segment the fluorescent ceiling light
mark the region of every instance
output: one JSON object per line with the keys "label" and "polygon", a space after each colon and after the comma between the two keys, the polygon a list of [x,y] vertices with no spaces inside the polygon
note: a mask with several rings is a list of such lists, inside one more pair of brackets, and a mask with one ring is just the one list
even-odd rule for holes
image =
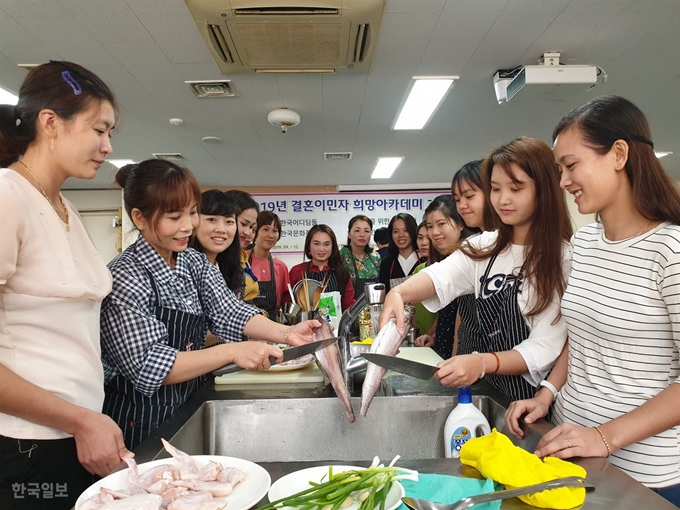
{"label": "fluorescent ceiling light", "polygon": [[120,168],[126,165],[136,163],[134,160],[130,159],[111,159],[106,161],[111,164],[117,168]]}
{"label": "fluorescent ceiling light", "polygon": [[448,77],[413,77],[414,81],[408,96],[399,113],[393,129],[398,130],[422,130],[440,104],[453,83],[458,77],[450,76]]}
{"label": "fluorescent ceiling light", "polygon": [[0,87],[0,104],[4,104],[15,105],[18,103],[18,96],[12,93],[5,89]]}
{"label": "fluorescent ceiling light", "polygon": [[404,158],[402,157],[379,157],[377,163],[371,176],[372,179],[379,179],[390,178],[398,166],[400,165]]}
{"label": "fluorescent ceiling light", "polygon": [[660,152],[655,152],[655,156],[658,158],[661,158],[666,156],[669,155],[673,154],[673,152],[668,152],[658,151]]}

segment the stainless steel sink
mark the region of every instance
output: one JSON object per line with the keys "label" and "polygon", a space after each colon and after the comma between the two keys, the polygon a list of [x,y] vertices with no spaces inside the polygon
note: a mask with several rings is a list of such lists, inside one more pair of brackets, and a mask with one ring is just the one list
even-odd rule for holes
{"label": "stainless steel sink", "polygon": [[[387,461],[398,455],[405,459],[427,459],[440,458],[444,456],[443,431],[445,421],[457,399],[450,396],[401,396],[397,397],[375,397],[366,418],[358,416],[355,423],[349,423],[336,398],[231,400],[209,401],[204,403],[169,441],[179,449],[196,454],[213,454],[246,458],[255,462],[288,462],[334,460],[351,461],[370,460],[376,455]],[[487,417],[492,427],[503,428],[504,408],[487,396],[474,396],[474,402]],[[537,443],[539,436],[529,434],[526,444]],[[359,398],[352,398],[353,406],[357,411],[360,405]]]}

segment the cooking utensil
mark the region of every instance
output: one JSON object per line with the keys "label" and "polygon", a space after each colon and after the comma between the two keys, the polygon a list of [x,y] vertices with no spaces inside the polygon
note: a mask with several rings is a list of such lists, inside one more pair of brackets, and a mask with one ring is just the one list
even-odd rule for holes
{"label": "cooking utensil", "polygon": [[594,485],[584,478],[574,476],[570,477],[560,478],[546,482],[509,490],[505,490],[464,498],[453,504],[443,504],[421,499],[406,497],[402,497],[402,501],[413,510],[465,510],[476,504],[505,499],[562,487],[579,487],[587,489],[594,489]]}
{"label": "cooking utensil", "polygon": [[298,315],[302,311],[299,305],[295,303],[290,302],[282,303],[282,312],[287,321],[290,325],[294,324]]}
{"label": "cooking utensil", "polygon": [[[338,341],[337,337],[330,338],[313,342],[283,350],[283,358],[280,362],[274,357],[269,358],[271,365],[275,365],[279,363],[286,362],[313,353],[330,345]],[[214,371],[213,375],[218,376],[243,370],[243,368],[233,363],[232,363]]]}
{"label": "cooking utensil", "polygon": [[410,376],[425,380],[431,379],[437,371],[438,367],[396,357],[373,353],[365,353],[361,355],[370,362],[386,369],[389,369]]}

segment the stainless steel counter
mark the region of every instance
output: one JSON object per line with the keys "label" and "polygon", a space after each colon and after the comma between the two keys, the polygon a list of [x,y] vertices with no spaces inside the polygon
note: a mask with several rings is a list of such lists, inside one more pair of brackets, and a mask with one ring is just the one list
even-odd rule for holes
{"label": "stainless steel counter", "polygon": [[[355,424],[348,423],[330,387],[303,387],[287,386],[229,389],[208,383],[167,422],[135,450],[137,461],[141,463],[167,456],[161,448],[160,437],[168,439],[179,448],[193,454],[224,454],[225,446],[205,437],[202,431],[210,420],[226,428],[220,432],[246,443],[236,456],[242,456],[258,463],[268,471],[274,481],[288,473],[309,467],[352,460],[355,465],[368,466],[375,450],[368,448],[365,459],[342,457],[333,449],[327,449],[313,460],[300,461],[282,456],[280,450],[265,458],[255,451],[272,436],[271,428],[253,430],[272,417],[259,415],[251,419],[247,416],[261,413],[268,407],[274,412],[282,413],[284,408],[298,414],[297,421],[281,428],[287,437],[294,435],[307,442],[322,442],[331,436],[337,441],[355,441],[359,435],[365,440],[367,436],[397,433],[401,440],[412,438],[414,444],[422,440],[417,429],[395,427],[380,410],[389,401],[407,414],[409,420],[434,421],[434,428],[448,412],[441,403],[452,407],[456,390],[445,388],[435,382],[423,383],[414,379],[394,374],[385,379],[382,392],[388,399],[376,398],[367,418],[358,417]],[[583,509],[630,510],[647,509],[670,510],[676,508],[603,459],[574,459],[587,470],[589,480],[595,484],[596,490],[588,493]],[[477,470],[463,465],[456,459],[426,458],[401,458],[399,465],[427,473],[436,473],[475,478],[481,478]],[[542,421],[527,428],[528,439],[518,444],[531,451],[542,434],[550,429],[550,425]],[[506,408],[508,401],[483,383],[473,386],[474,395],[488,397]],[[503,501],[502,509],[526,509],[533,508],[516,499]],[[429,455],[441,447],[437,445],[424,445],[424,452],[417,447],[408,451]],[[313,421],[316,427],[314,431],[298,429],[305,420]],[[240,413],[240,420],[225,412],[218,414],[221,407]],[[414,396],[437,396],[424,403]],[[497,408],[493,418],[501,430]],[[319,415],[314,419],[310,413],[314,408]],[[309,399],[332,399],[315,403]],[[287,402],[275,402],[279,399],[292,399]],[[286,459],[283,463],[273,460]]]}

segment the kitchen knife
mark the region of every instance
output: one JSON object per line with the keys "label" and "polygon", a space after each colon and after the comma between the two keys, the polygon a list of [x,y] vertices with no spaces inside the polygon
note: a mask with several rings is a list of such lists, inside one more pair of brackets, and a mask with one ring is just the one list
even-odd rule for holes
{"label": "kitchen knife", "polygon": [[361,355],[368,361],[386,369],[389,369],[410,376],[425,380],[431,379],[437,371],[438,367],[400,358],[374,353],[365,353]]}
{"label": "kitchen knife", "polygon": [[[269,358],[272,366],[281,363],[293,360],[312,353],[336,343],[338,340],[337,336],[318,341],[316,341],[282,350],[283,354],[283,359],[279,362],[273,355]],[[233,363],[232,363],[214,371],[212,375],[219,376],[243,370],[243,368]]]}

